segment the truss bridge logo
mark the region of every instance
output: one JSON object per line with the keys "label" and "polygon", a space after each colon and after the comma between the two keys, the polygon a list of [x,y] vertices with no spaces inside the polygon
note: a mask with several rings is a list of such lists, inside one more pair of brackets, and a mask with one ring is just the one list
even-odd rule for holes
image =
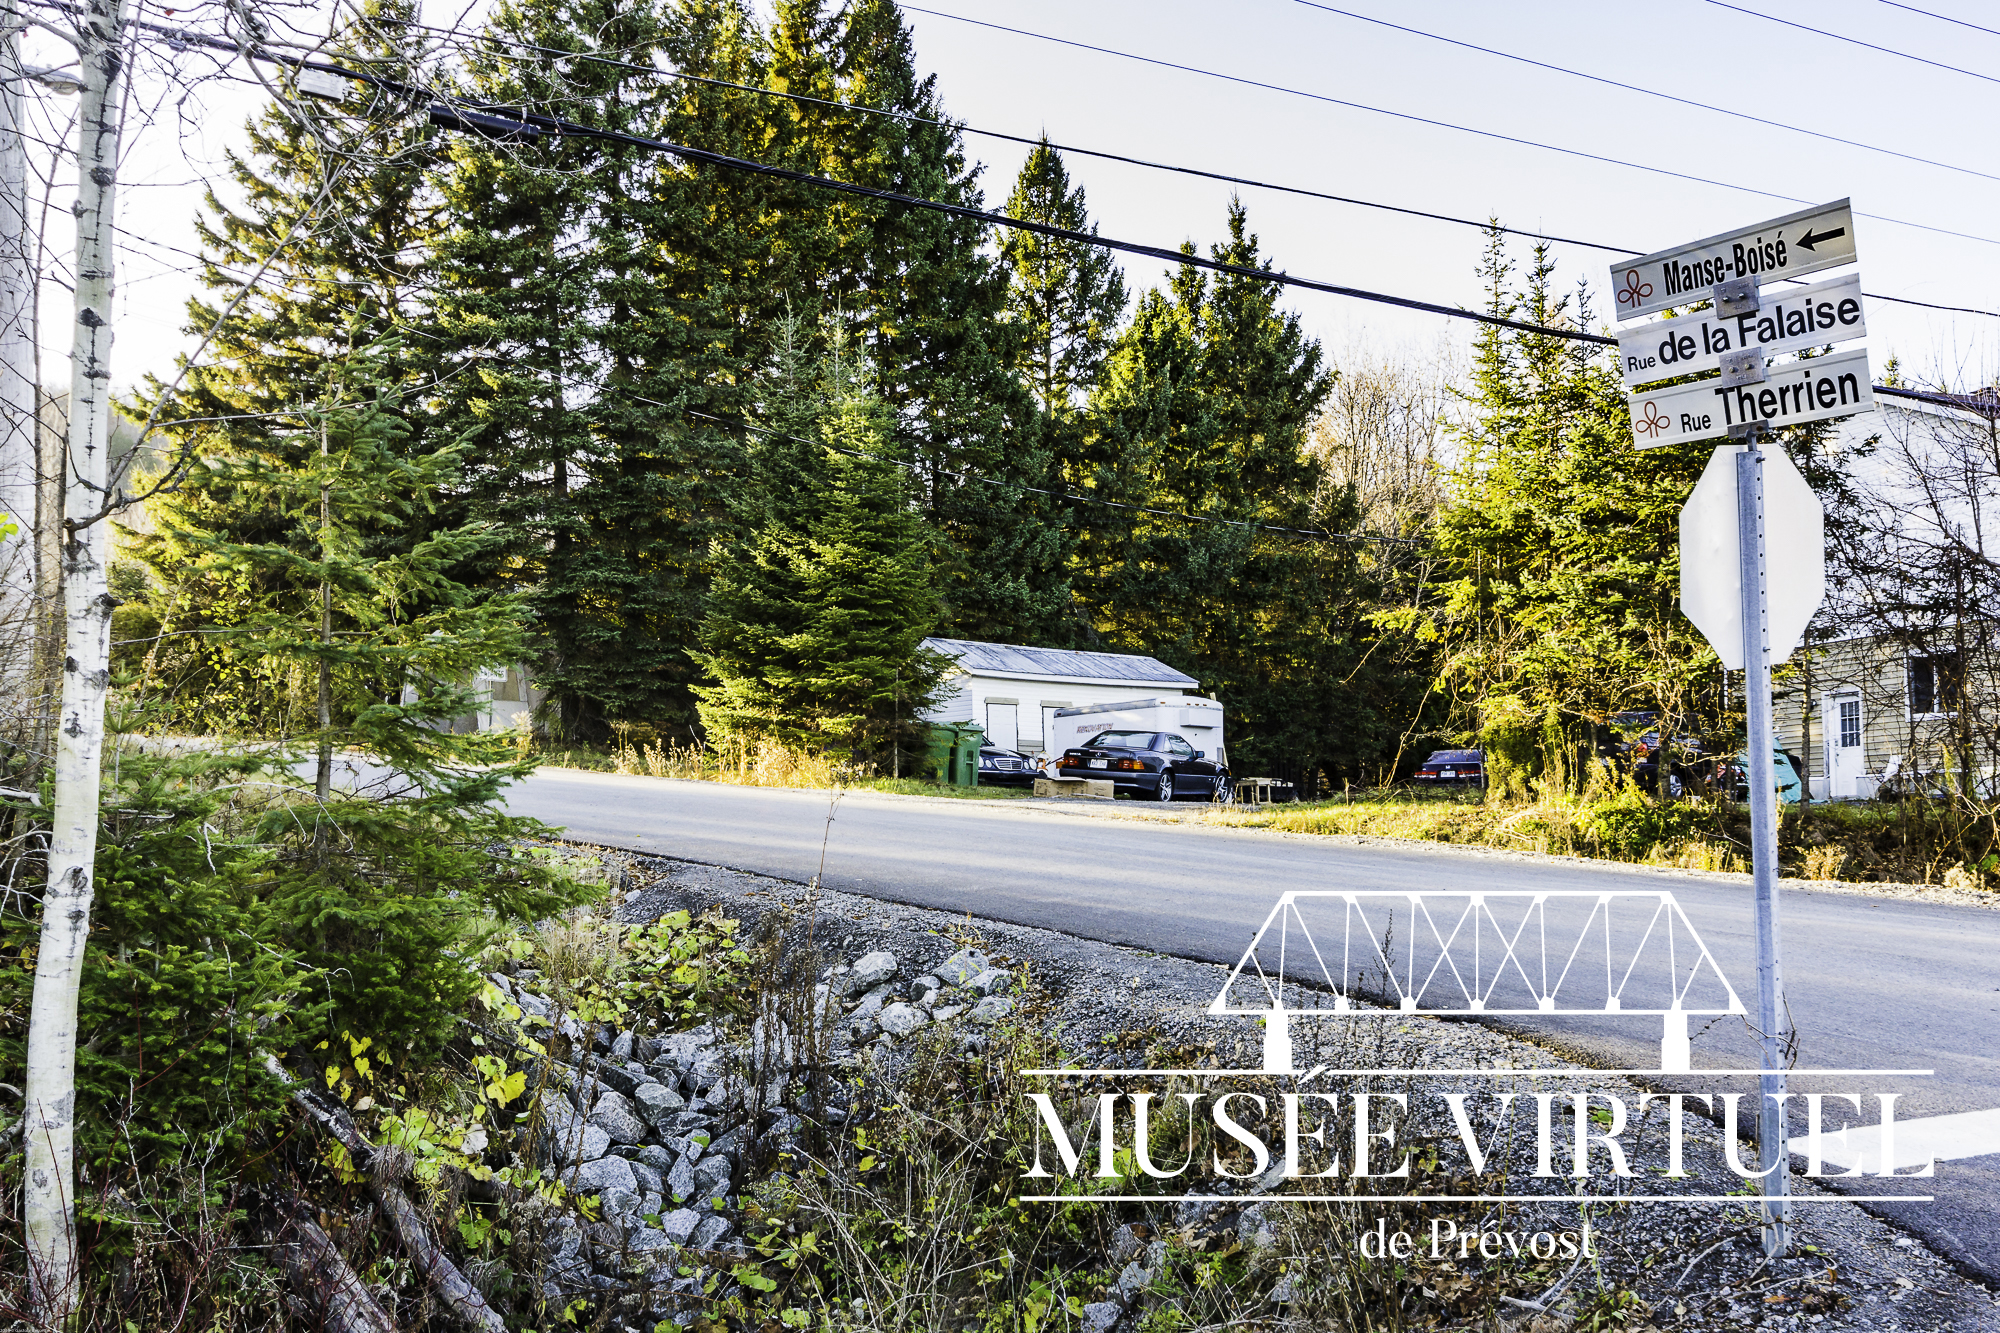
{"label": "truss bridge logo", "polygon": [[[1304,891],[1283,894],[1207,1011],[1264,1020],[1264,1072],[1295,1074],[1290,1031],[1293,1018],[1404,1014],[1521,1016],[1568,1013],[1656,1016],[1661,1023],[1659,1072],[1690,1072],[1689,1018],[1742,1015],[1745,1006],[1671,892],[1476,892]],[[1386,1011],[1360,998],[1369,991],[1391,1002]]]}

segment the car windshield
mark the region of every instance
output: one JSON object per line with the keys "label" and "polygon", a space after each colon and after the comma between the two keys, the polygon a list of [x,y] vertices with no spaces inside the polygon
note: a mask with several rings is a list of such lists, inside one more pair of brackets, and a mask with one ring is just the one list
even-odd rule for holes
{"label": "car windshield", "polygon": [[1091,739],[1087,744],[1096,747],[1110,747],[1136,749],[1151,749],[1154,739],[1154,733],[1134,731],[1107,731]]}
{"label": "car windshield", "polygon": [[1479,764],[1480,760],[1479,751],[1461,750],[1447,750],[1432,753],[1425,765]]}

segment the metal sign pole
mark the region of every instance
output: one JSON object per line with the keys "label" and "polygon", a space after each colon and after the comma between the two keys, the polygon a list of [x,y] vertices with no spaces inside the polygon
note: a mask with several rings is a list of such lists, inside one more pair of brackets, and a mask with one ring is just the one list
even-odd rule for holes
{"label": "metal sign pole", "polygon": [[1757,955],[1758,1019],[1762,1048],[1758,1125],[1760,1184],[1763,1200],[1763,1249],[1771,1257],[1790,1253],[1789,1153],[1784,1058],[1786,1019],[1781,980],[1777,900],[1777,846],[1766,553],[1764,513],[1764,456],[1759,443],[1760,426],[1752,423],[1741,431],[1745,446],[1736,461],[1747,737],[1746,765],[1752,828]]}

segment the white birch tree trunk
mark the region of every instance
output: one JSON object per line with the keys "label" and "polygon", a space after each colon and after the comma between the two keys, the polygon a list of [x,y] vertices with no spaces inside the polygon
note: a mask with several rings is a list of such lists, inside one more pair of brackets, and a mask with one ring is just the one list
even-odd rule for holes
{"label": "white birch tree trunk", "polygon": [[123,41],[130,0],[85,0],[74,14],[82,90],[79,110],[75,314],[63,544],[65,641],[51,833],[28,1037],[24,1139],[26,1158],[23,1207],[31,1298],[43,1326],[66,1323],[79,1298],[75,1229],[74,1125],[78,995],[90,921],[110,643],[108,499],[115,193],[127,57]]}
{"label": "white birch tree trunk", "polygon": [[26,92],[20,55],[21,20],[16,0],[0,0],[0,514],[18,530],[10,537],[0,537],[0,734],[26,721],[26,710],[33,707],[34,630],[36,625],[36,497],[38,437],[34,314],[35,250],[30,228],[24,117]]}

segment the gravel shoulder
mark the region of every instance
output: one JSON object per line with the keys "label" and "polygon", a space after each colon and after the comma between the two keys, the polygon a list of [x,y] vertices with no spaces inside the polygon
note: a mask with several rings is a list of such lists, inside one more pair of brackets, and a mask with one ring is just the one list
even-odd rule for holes
{"label": "gravel shoulder", "polygon": [[[751,932],[779,931],[789,946],[801,932],[845,968],[881,951],[893,954],[908,979],[971,947],[1026,981],[1019,991],[1020,1014],[1058,1039],[1070,1068],[1137,1069],[1161,1050],[1207,1050],[1219,1068],[1254,1068],[1261,1038],[1250,1019],[1210,1017],[1205,1009],[1227,978],[1224,968],[1033,928],[907,906],[706,865],[610,852],[627,870],[619,917],[637,924],[677,909],[721,908]],[[2000,1330],[2000,1302],[1992,1291],[1958,1274],[1947,1259],[1849,1201],[1802,1203],[1796,1208],[1799,1256],[1767,1265],[1758,1247],[1751,1204],[1733,1199],[1718,1203],[1615,1203],[1587,1210],[1602,1245],[1598,1274],[1641,1293],[1661,1329]],[[1297,1032],[1298,1060],[1342,1068],[1522,1070],[1508,1085],[1526,1092],[1582,1089],[1616,1093],[1635,1106],[1644,1088],[1602,1072],[1580,1081],[1558,1071],[1585,1069],[1546,1047],[1473,1023],[1384,1014]],[[1658,1100],[1628,1138],[1635,1174],[1615,1187],[1637,1197],[1740,1194],[1743,1182],[1715,1168],[1705,1177],[1695,1162],[1720,1159],[1720,1129],[1692,1112],[1679,1117],[1695,1175],[1673,1180],[1662,1175],[1669,1136],[1666,1104]],[[844,1058],[894,1067],[898,1038],[850,1013]],[[1547,1314],[1523,1307],[1508,1328],[1527,1333],[1568,1327],[1580,1281],[1550,1295]],[[1510,1205],[1513,1226],[1575,1226],[1581,1213],[1575,1204]],[[980,806],[1000,818],[1101,817],[1024,801]],[[1531,1175],[1533,1132],[1509,1136],[1496,1151],[1510,1172]],[[1376,1085],[1410,1092],[1419,1108],[1453,1088],[1449,1081],[1413,1078]],[[1250,837],[1314,836],[1203,827],[1175,812],[1117,814]],[[1451,856],[1526,857],[1531,854],[1364,838]],[[1267,1199],[1238,1205],[1239,1229],[1285,1205]],[[1953,901],[1939,889],[1901,894],[1859,885],[1836,887],[1881,896]],[[918,995],[889,981],[876,1004],[917,1004]],[[1820,1197],[1811,1181],[1794,1176],[1796,1195]],[[930,798],[872,794],[848,799],[906,801]],[[1621,866],[1643,875],[1678,872]],[[928,1022],[963,1021],[943,1013]],[[1601,1173],[1591,1187],[1610,1189]]]}

